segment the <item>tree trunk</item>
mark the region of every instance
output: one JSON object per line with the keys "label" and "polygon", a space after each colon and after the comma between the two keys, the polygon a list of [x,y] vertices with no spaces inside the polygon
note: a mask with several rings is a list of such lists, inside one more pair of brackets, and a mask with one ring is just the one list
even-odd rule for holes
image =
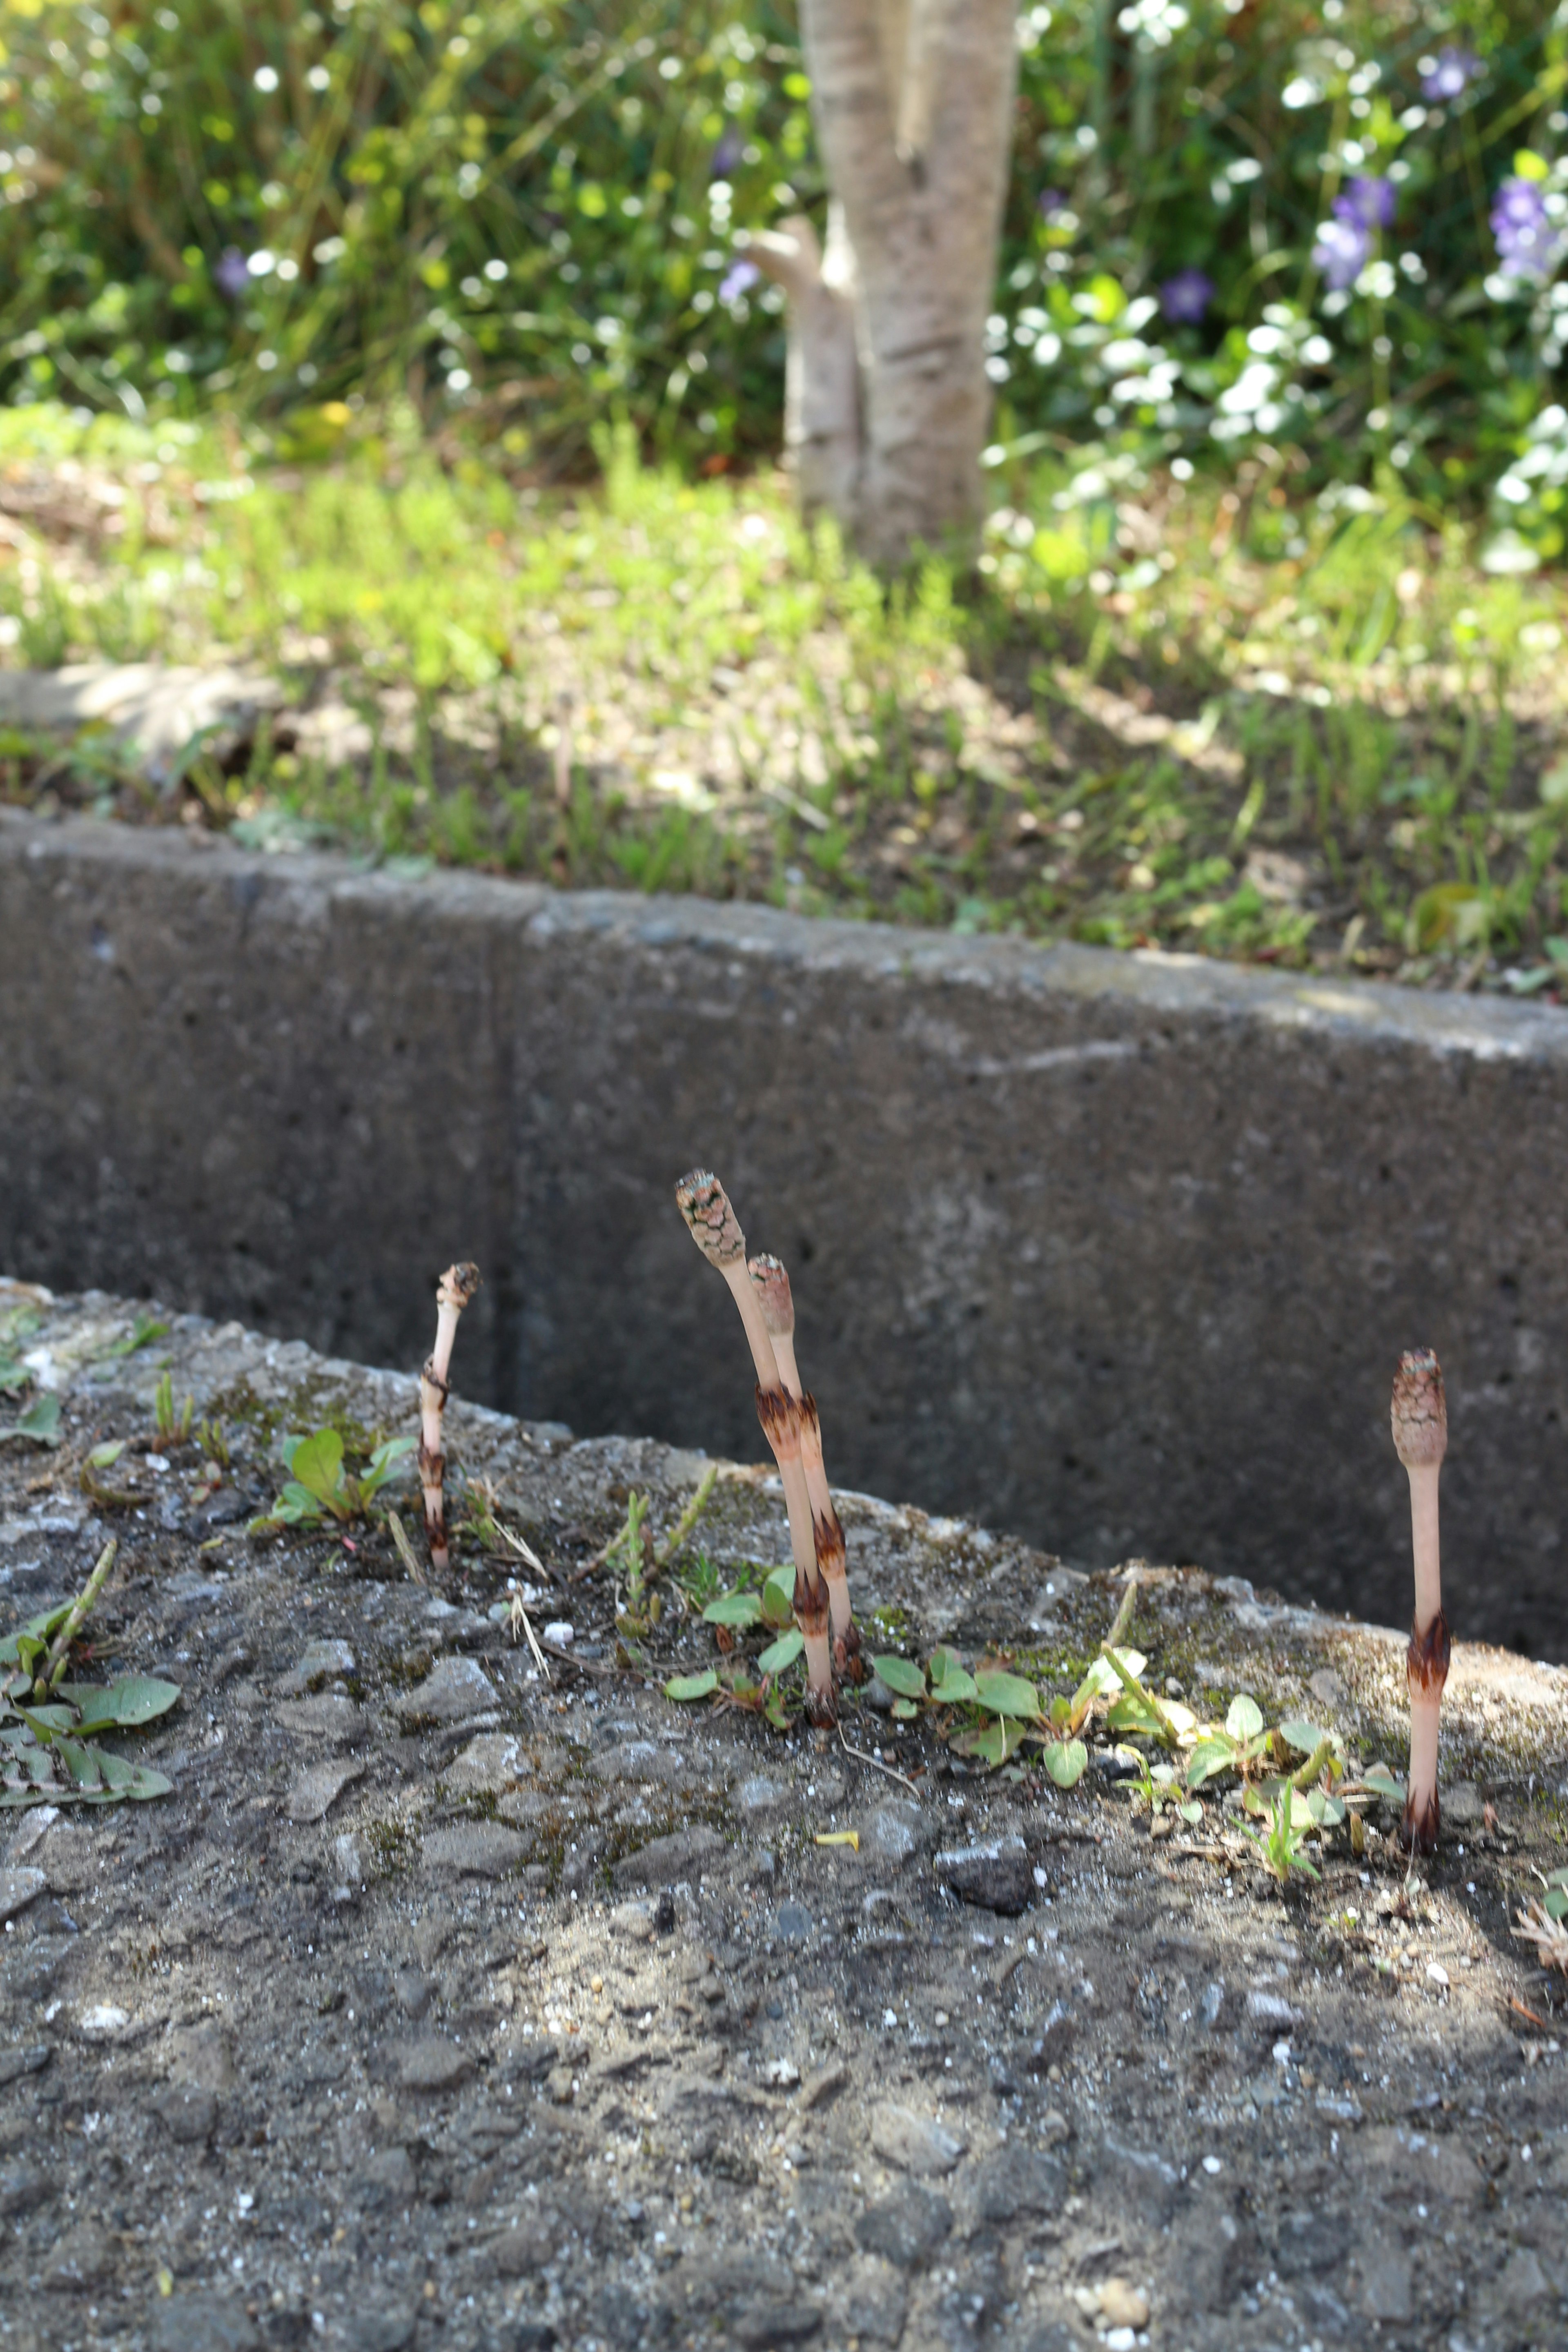
{"label": "tree trunk", "polygon": [[807,512],[829,507],[868,558],[884,568],[900,568],[921,548],[970,552],[983,511],[980,464],[991,403],[984,353],[1008,168],[1016,64],[1014,0],[802,0],[803,30],[816,130],[836,207],[826,254],[819,263],[808,226],[792,221],[780,236],[751,239],[748,249],[790,294],[791,338],[786,440]]}

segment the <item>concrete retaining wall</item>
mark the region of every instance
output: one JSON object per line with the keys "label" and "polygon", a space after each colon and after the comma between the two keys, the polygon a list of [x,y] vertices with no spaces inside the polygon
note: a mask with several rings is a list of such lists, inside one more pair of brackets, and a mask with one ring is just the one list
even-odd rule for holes
{"label": "concrete retaining wall", "polygon": [[673,1178],[698,1160],[724,1175],[753,1244],[787,1258],[835,1478],[1008,1527],[1083,1565],[1137,1552],[1246,1574],[1394,1624],[1409,1616],[1407,1512],[1385,1423],[1389,1375],[1402,1346],[1434,1344],[1448,1373],[1452,1439],[1445,1485],[1446,1579],[1455,1631],[1568,1657],[1568,1014],[1237,971],[1218,964],[800,920],[765,909],[551,891],[468,876],[402,883],[325,858],[265,858],[162,835],[0,814],[0,1266],[57,1285],[150,1291],[372,1361],[416,1363],[429,1342],[431,1277],[452,1255],[476,1255],[488,1283],[458,1343],[458,1383],[509,1410],[762,1456],[739,1323],[673,1209]]}

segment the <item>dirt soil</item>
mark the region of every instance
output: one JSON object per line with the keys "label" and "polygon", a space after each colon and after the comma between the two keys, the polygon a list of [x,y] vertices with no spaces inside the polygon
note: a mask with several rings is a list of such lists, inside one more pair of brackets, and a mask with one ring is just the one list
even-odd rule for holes
{"label": "dirt soil", "polygon": [[[508,1625],[510,1564],[465,1535],[444,1590],[410,1580],[384,1527],[250,1537],[245,1522],[279,1491],[278,1436],[338,1420],[351,1444],[415,1426],[416,1382],[187,1318],[126,1351],[146,1307],[0,1288],[0,1317],[36,1305],[27,1366],[64,1403],[58,1448],[0,1442],[0,1634],[79,1587],[110,1532],[121,1542],[85,1670],[161,1673],[183,1689],[174,1715],[118,1743],[174,1784],[153,1803],[10,1810],[0,1821],[0,2347],[784,2347],[1321,2352],[1372,2344],[1479,2352],[1568,2344],[1568,1992],[1509,1931],[1523,1900],[1566,1857],[1568,1672],[1458,1643],[1445,1709],[1443,1843],[1413,1875],[1378,1814],[1357,1858],[1340,1830],[1319,1856],[1323,1878],[1276,1888],[1213,1792],[1197,1827],[1136,1807],[1104,1733],[1077,1789],[989,1771],[852,1692],[839,1737],[667,1700],[663,1679],[719,1660],[676,1581],[637,1664],[618,1643],[601,1549],[641,1490],[663,1535],[706,1466],[693,1454],[453,1407],[449,1452],[542,1559],[531,1623],[572,1625],[538,1663]],[[1121,1589],[973,1527],[846,1496],[850,1580],[872,1649],[1006,1653],[1052,1691],[1069,1691],[1113,1618]],[[1239,1581],[1171,1570],[1141,1586],[1131,1633],[1157,1685],[1216,1718],[1236,1693],[1341,1732],[1352,1759],[1405,1769],[1404,1636],[1293,1608]],[[777,1480],[726,1465],[691,1544],[731,1582],[788,1554]],[[226,1433],[228,1473],[213,1484],[214,1434],[151,1450],[154,1384],[162,1370]],[[89,1447],[128,1438],[121,1459],[81,1478]]]}

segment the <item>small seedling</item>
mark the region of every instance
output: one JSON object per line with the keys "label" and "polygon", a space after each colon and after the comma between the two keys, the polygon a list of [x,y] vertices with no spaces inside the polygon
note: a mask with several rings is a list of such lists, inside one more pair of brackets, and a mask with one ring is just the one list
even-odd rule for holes
{"label": "small seedling", "polygon": [[619,1531],[605,1549],[604,1562],[618,1579],[623,1573],[626,1579],[626,1604],[616,1616],[617,1630],[630,1638],[641,1638],[663,1613],[659,1595],[647,1593],[647,1584],[655,1569],[651,1531],[647,1524],[650,1498],[635,1491],[628,1496],[626,1516]]}
{"label": "small seedling", "polygon": [[1073,1787],[1087,1767],[1087,1751],[1081,1741],[1052,1737],[1054,1727],[1034,1683],[1001,1664],[981,1661],[971,1674],[950,1647],[939,1644],[925,1668],[896,1653],[879,1654],[869,1661],[879,1681],[893,1696],[890,1712],[895,1719],[908,1722],[926,1709],[953,1752],[997,1769],[1008,1765],[1027,1740],[1042,1748],[1041,1762],[1058,1787]]}
{"label": "small seedling", "polygon": [[405,1436],[385,1441],[374,1449],[363,1472],[354,1475],[343,1469],[343,1441],[339,1432],[328,1426],[308,1436],[289,1441],[284,1449],[284,1463],[290,1475],[269,1512],[250,1521],[249,1533],[267,1533],[285,1526],[308,1528],[322,1524],[329,1517],[342,1523],[368,1517],[370,1505],[403,1457],[413,1450],[414,1440]]}
{"label": "small seedling", "polygon": [[1207,1730],[1194,1742],[1188,1755],[1184,1777],[1189,1790],[1195,1790],[1207,1780],[1226,1769],[1234,1769],[1246,1783],[1253,1769],[1268,1751],[1270,1738],[1265,1729],[1261,1710],[1249,1694],[1242,1693],[1233,1698],[1222,1731]]}
{"label": "small seedling", "polygon": [[127,1358],[168,1334],[172,1328],[168,1320],[140,1313],[136,1318],[132,1332],[106,1348],[96,1361],[111,1361]]}
{"label": "small seedling", "polygon": [[190,1436],[195,1412],[194,1397],[188,1395],[177,1414],[174,1406],[172,1376],[166,1370],[160,1377],[154,1391],[154,1432],[156,1444],[161,1451],[186,1443]]}
{"label": "small seedling", "polygon": [[1152,1764],[1145,1759],[1140,1759],[1140,1774],[1129,1786],[1135,1808],[1140,1803],[1147,1806],[1152,1821],[1156,1820],[1167,1806],[1173,1807],[1182,1819],[1193,1826],[1203,1820],[1203,1808],[1198,1801],[1183,1796],[1175,1768],[1165,1762]]}
{"label": "small seedling", "polygon": [[1259,1850],[1265,1866],[1281,1886],[1287,1885],[1293,1870],[1319,1879],[1321,1874],[1304,1853],[1304,1839],[1317,1826],[1303,1797],[1288,1781],[1277,1791],[1267,1833],[1253,1831],[1243,1825],[1241,1833]]}
{"label": "small seedling", "polygon": [[230,1447],[223,1423],[205,1417],[195,1430],[196,1444],[205,1461],[224,1474],[232,1467]]}
{"label": "small seedling", "polygon": [[82,1592],[73,1601],[34,1619],[0,1643],[0,1807],[144,1800],[169,1792],[171,1781],[150,1768],[137,1765],[95,1744],[103,1732],[135,1727],[155,1720],[176,1704],[180,1695],[177,1685],[146,1676],[128,1676],[103,1689],[68,1679],[70,1654],[112,1567],[117,1547],[112,1541],[105,1547]]}

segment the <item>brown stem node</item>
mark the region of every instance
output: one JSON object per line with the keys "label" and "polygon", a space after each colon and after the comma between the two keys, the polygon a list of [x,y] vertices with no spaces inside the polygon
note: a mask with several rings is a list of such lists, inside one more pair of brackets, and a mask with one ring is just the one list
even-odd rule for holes
{"label": "brown stem node", "polygon": [[1440,1608],[1424,1632],[1413,1623],[1406,1655],[1407,1682],[1413,1693],[1418,1692],[1425,1696],[1441,1695],[1451,1661],[1451,1634],[1445,1614]]}
{"label": "brown stem node", "polygon": [[1418,1810],[1414,1790],[1407,1797],[1403,1819],[1398,1834],[1401,1845],[1407,1851],[1416,1850],[1428,1855],[1435,1852],[1438,1842],[1440,1824],[1440,1802],[1437,1789],[1434,1787],[1426,1794]]}

